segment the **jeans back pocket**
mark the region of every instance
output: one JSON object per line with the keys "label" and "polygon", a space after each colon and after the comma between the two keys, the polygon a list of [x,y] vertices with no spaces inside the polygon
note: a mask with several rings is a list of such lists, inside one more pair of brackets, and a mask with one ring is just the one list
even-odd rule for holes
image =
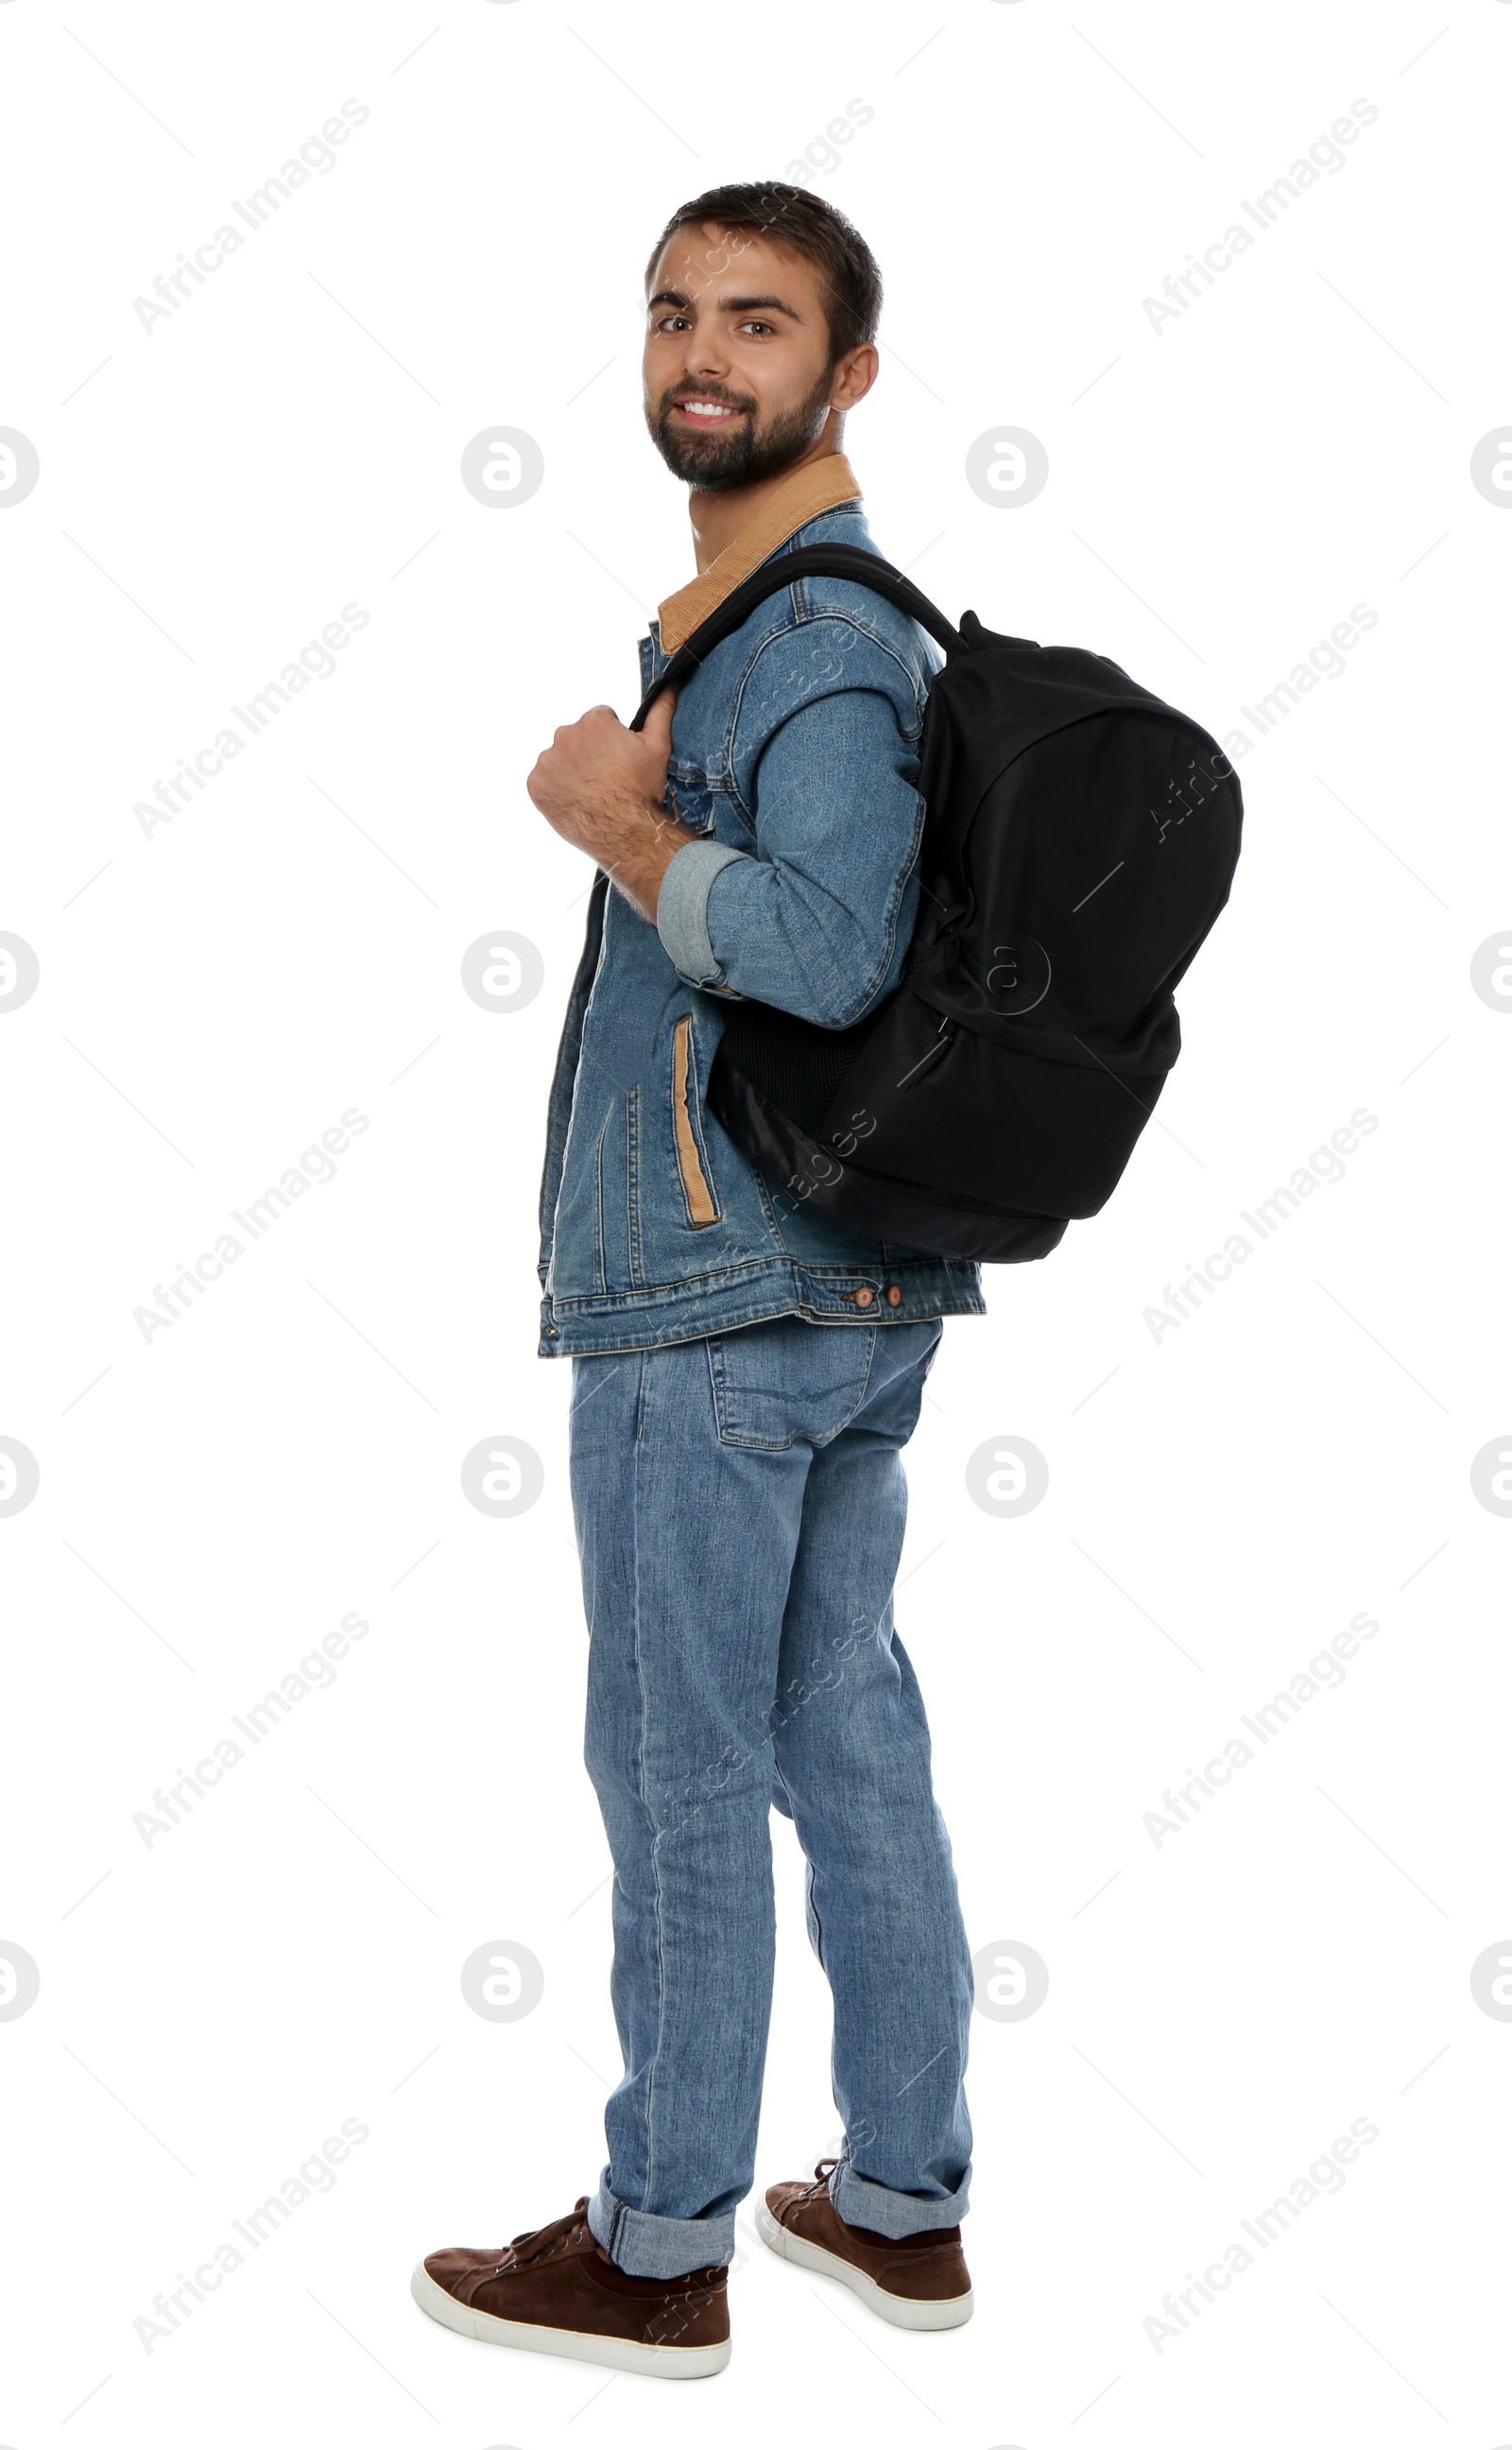
{"label": "jeans back pocket", "polygon": [[718,1436],[726,1445],[774,1451],[784,1451],[799,1442],[823,1447],[844,1429],[865,1397],[879,1329],[818,1324],[780,1317],[707,1340]]}

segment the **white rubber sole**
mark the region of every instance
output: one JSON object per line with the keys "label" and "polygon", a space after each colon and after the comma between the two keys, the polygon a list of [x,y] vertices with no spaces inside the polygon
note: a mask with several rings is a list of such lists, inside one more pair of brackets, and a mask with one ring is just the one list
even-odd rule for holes
{"label": "white rubber sole", "polygon": [[943,2301],[908,2299],[885,2290],[862,2270],[841,2257],[794,2234],[777,2222],[764,2201],[755,2209],[756,2226],[763,2241],[779,2256],[805,2269],[837,2280],[852,2291],[874,2314],[893,2325],[916,2331],[937,2331],[957,2327],[972,2318],[975,2298],[970,2290],[960,2297]]}
{"label": "white rubber sole", "polygon": [[706,2378],[723,2370],[730,2359],[730,2341],[694,2347],[644,2343],[509,2321],[462,2304],[430,2276],[421,2262],[413,2274],[410,2292],[420,2308],[434,2320],[460,2335],[510,2348],[577,2360],[592,2364],[671,2379]]}

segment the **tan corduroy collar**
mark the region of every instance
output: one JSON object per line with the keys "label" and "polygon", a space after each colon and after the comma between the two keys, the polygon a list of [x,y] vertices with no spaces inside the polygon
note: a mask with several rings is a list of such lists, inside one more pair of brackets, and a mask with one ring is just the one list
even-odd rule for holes
{"label": "tan corduroy collar", "polygon": [[861,488],[843,454],[836,453],[808,463],[789,476],[702,574],[671,595],[658,607],[661,648],[669,656],[726,596],[802,526],[846,501],[861,497]]}

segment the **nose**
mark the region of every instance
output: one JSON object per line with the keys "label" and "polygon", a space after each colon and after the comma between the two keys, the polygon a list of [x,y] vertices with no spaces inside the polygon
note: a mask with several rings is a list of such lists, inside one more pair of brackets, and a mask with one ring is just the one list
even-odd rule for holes
{"label": "nose", "polygon": [[683,354],[684,379],[690,381],[709,381],[727,385],[730,373],[730,354],[715,321],[700,318],[691,332],[685,336]]}

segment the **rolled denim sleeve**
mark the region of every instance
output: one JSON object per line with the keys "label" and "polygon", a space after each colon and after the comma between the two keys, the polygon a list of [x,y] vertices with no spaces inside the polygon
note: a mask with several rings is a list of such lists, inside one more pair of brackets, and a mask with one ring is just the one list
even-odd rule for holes
{"label": "rolled denim sleeve", "polygon": [[[917,861],[924,807],[917,790],[919,704],[916,683],[899,656],[852,622],[826,614],[773,640],[758,662],[762,687],[746,690],[745,743],[737,727],[736,775],[753,817],[757,852],[688,873],[688,904],[675,892],[672,911],[687,919],[696,896],[698,935],[682,939],[684,949],[711,957],[706,979],[823,1026],[840,1029],[857,1021],[900,978],[918,906]],[[667,871],[670,881],[688,853],[685,849]]]}
{"label": "rolled denim sleeve", "polygon": [[712,840],[692,840],[677,852],[663,875],[656,909],[656,925],[664,946],[678,972],[692,984],[703,986],[723,984],[723,975],[713,953],[708,927],[708,903],[715,879],[728,864],[747,860],[749,854]]}

